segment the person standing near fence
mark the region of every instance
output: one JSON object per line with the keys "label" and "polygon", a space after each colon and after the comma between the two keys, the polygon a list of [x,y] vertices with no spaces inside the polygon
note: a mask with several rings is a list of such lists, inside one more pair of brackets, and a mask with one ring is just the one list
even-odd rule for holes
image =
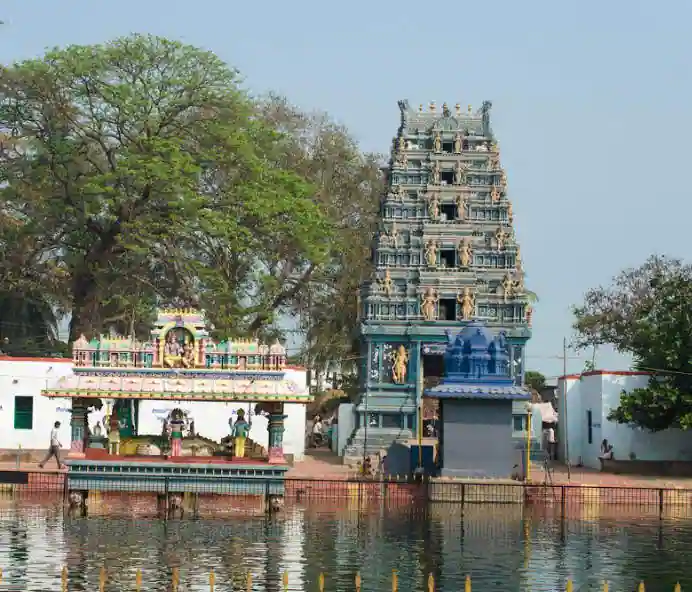
{"label": "person standing near fence", "polygon": [[39,466],[42,469],[49,460],[53,457],[55,457],[59,470],[65,467],[61,462],[60,457],[61,444],[59,440],[58,431],[61,425],[59,421],[56,421],[50,434],[50,443],[48,452],[46,456]]}

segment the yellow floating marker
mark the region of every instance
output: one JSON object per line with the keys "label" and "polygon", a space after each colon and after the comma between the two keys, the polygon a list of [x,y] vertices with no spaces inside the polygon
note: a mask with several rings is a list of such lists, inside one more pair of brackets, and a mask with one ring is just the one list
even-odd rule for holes
{"label": "yellow floating marker", "polygon": [[608,582],[606,581],[603,582],[603,586],[602,588],[603,592],[608,592]]}
{"label": "yellow floating marker", "polygon": [[106,578],[106,571],[105,566],[102,566],[100,570],[99,584],[99,588],[100,592],[104,592],[105,588]]}
{"label": "yellow floating marker", "polygon": [[246,581],[246,590],[247,592],[251,592],[252,588],[252,573],[248,571]]}
{"label": "yellow floating marker", "polygon": [[681,592],[681,587],[678,581],[674,587],[674,592]]}
{"label": "yellow floating marker", "polygon": [[465,592],[471,592],[472,588],[471,583],[471,579],[470,575],[468,575],[466,576],[465,585]]}
{"label": "yellow floating marker", "polygon": [[142,580],[142,576],[141,571],[139,568],[136,573],[135,584],[136,588],[136,592],[140,592],[141,588]]}
{"label": "yellow floating marker", "polygon": [[62,592],[67,592],[68,580],[68,571],[66,566],[63,566],[61,573],[61,586]]}
{"label": "yellow floating marker", "polygon": [[435,588],[435,582],[434,577],[432,573],[430,573],[428,577],[427,582],[428,592],[434,592]]}
{"label": "yellow floating marker", "polygon": [[573,590],[573,584],[571,579],[567,580],[566,588],[566,592],[572,592]]}
{"label": "yellow floating marker", "polygon": [[638,588],[638,592],[645,592],[645,586],[643,581],[642,580],[639,584]]}
{"label": "yellow floating marker", "polygon": [[288,590],[288,585],[289,581],[288,572],[286,571],[284,571],[283,576],[283,584],[284,590]]}
{"label": "yellow floating marker", "polygon": [[209,576],[209,586],[210,592],[214,592],[215,582],[215,575],[213,570],[211,570]]}
{"label": "yellow floating marker", "polygon": [[356,591],[360,591],[361,587],[361,577],[359,572],[356,572],[355,579],[355,585]]}
{"label": "yellow floating marker", "polygon": [[319,576],[318,583],[319,592],[324,592],[325,580],[324,574],[320,572]]}
{"label": "yellow floating marker", "polygon": [[392,592],[397,592],[398,588],[398,576],[396,570],[392,570]]}
{"label": "yellow floating marker", "polygon": [[0,583],[2,582],[3,578],[3,573],[1,567],[0,569]]}

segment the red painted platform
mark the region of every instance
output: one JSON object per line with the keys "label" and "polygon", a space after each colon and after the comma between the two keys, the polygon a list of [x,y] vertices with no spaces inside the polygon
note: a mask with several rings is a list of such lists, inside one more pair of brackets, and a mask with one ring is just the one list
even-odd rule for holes
{"label": "red painted platform", "polygon": [[215,464],[227,466],[230,465],[249,465],[258,466],[269,465],[268,461],[263,459],[239,458],[228,459],[228,458],[216,456],[184,456],[174,457],[159,455],[111,455],[106,450],[100,449],[87,449],[84,460],[97,461],[115,461],[138,462],[167,462],[185,464]]}

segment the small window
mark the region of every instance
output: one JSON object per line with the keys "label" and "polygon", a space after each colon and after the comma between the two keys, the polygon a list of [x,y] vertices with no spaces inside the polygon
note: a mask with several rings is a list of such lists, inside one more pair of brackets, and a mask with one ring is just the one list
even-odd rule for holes
{"label": "small window", "polygon": [[440,211],[442,215],[447,220],[454,220],[456,217],[456,206],[453,204],[442,204],[440,207]]}
{"label": "small window", "polygon": [[33,430],[33,396],[15,396],[14,419],[14,429],[23,430]]}
{"label": "small window", "polygon": [[450,184],[450,185],[454,183],[454,171],[441,171],[440,176],[440,178],[443,184]]}
{"label": "small window", "polygon": [[592,444],[593,442],[593,433],[592,416],[592,412],[591,410],[587,410],[586,415],[587,413],[587,434],[588,444]]}
{"label": "small window", "polygon": [[440,263],[441,267],[450,268],[455,267],[455,263],[456,253],[455,249],[442,249],[440,252]]}
{"label": "small window", "polygon": [[456,321],[456,299],[439,299],[439,312],[438,319],[448,321]]}
{"label": "small window", "polygon": [[512,415],[513,427],[513,432],[522,432],[526,430],[526,423],[527,425],[526,419],[527,419],[525,415]]}
{"label": "small window", "polygon": [[454,143],[452,142],[443,142],[442,145],[442,151],[446,153],[453,153],[454,151]]}

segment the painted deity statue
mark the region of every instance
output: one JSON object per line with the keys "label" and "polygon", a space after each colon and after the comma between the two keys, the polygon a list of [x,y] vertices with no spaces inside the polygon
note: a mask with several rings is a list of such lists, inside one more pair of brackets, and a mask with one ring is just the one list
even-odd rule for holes
{"label": "painted deity statue", "polygon": [[457,299],[461,306],[462,320],[470,320],[474,316],[475,310],[475,296],[469,287],[465,287],[463,293],[458,296]]}
{"label": "painted deity statue", "polygon": [[421,311],[424,320],[429,321],[435,320],[436,312],[437,295],[436,295],[434,289],[429,287],[422,296]]}
{"label": "painted deity statue", "polygon": [[407,365],[409,358],[406,348],[402,345],[400,345],[393,356],[391,373],[393,382],[397,384],[404,384],[406,380],[407,369]]}
{"label": "painted deity statue", "polygon": [[441,135],[439,131],[435,132],[434,141],[434,152],[439,154],[442,150],[442,144]]}
{"label": "painted deity statue", "polygon": [[235,422],[232,426],[231,435],[234,441],[234,456],[238,458],[243,458],[245,455],[245,443],[250,431],[251,425],[245,419],[245,411],[242,409],[238,409],[237,414],[237,418]]}
{"label": "painted deity statue", "polygon": [[195,357],[194,346],[192,342],[189,342],[184,345],[183,352],[181,363],[184,368],[191,368],[195,366]]}
{"label": "painted deity statue", "polygon": [[431,220],[438,220],[440,210],[439,205],[439,200],[438,196],[436,192],[431,192],[428,197],[428,207],[429,215]]}
{"label": "painted deity statue", "polygon": [[455,134],[454,145],[454,151],[457,155],[458,154],[462,152],[463,142],[462,135],[459,131]]}
{"label": "painted deity statue", "polygon": [[113,455],[119,455],[120,451],[120,432],[121,424],[116,411],[114,408],[109,419],[108,439],[109,447],[109,453]]}
{"label": "painted deity statue", "polygon": [[470,239],[466,236],[462,241],[459,246],[459,257],[460,263],[462,267],[470,267],[472,260],[472,248]]}
{"label": "painted deity statue", "polygon": [[164,366],[171,368],[179,366],[182,359],[182,349],[173,331],[169,331],[166,337],[166,342],[164,346],[164,351],[163,360]]}
{"label": "painted deity statue", "polygon": [[431,239],[426,245],[424,253],[427,265],[434,268],[437,264],[437,243]]}
{"label": "painted deity statue", "polygon": [[174,457],[178,457],[182,455],[182,447],[183,429],[185,425],[184,413],[179,409],[175,409],[171,412],[171,416],[169,424],[170,434],[171,456]]}
{"label": "painted deity statue", "polygon": [[436,185],[440,184],[440,167],[439,162],[435,161],[432,168],[432,173],[431,182]]}
{"label": "painted deity statue", "polygon": [[457,218],[462,221],[466,220],[468,212],[468,198],[466,193],[460,192],[456,197],[457,214]]}

